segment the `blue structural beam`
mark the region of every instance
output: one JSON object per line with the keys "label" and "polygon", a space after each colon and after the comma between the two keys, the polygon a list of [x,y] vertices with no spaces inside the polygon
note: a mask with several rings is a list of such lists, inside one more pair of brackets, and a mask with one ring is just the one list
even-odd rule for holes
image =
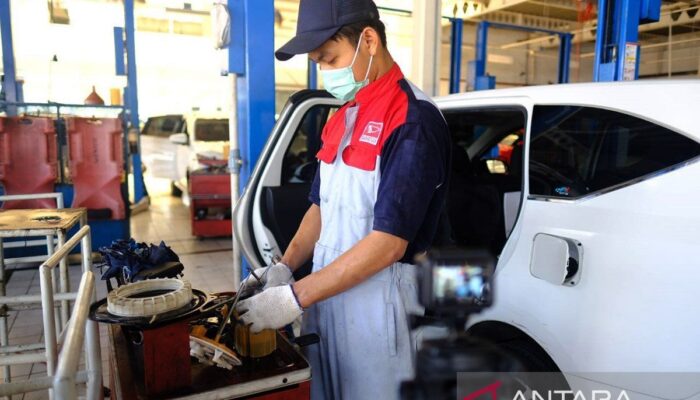
{"label": "blue structural beam", "polygon": [[476,51],[475,59],[470,64],[471,69],[470,82],[472,86],[475,90],[483,90],[495,88],[495,77],[491,76],[486,73],[488,45],[488,29],[491,27],[529,32],[535,32],[544,33],[550,35],[557,35],[560,39],[560,45],[558,79],[558,83],[568,83],[570,74],[570,57],[573,35],[567,32],[556,31],[552,30],[485,21],[481,21],[477,26],[476,41],[475,47]]}
{"label": "blue structural beam", "polygon": [[[0,0],[0,31],[2,43],[3,61],[3,77],[4,75],[3,87],[5,94],[5,100],[9,102],[17,102],[21,100],[16,79],[16,70],[13,45],[11,17],[10,0]],[[6,112],[8,116],[16,115],[16,106],[8,106]]]}
{"label": "blue structural beam", "polygon": [[460,92],[461,71],[462,59],[463,29],[464,20],[456,18],[451,18],[451,57],[450,70],[449,93],[451,94]]}
{"label": "blue structural beam", "polygon": [[661,0],[598,0],[598,24],[593,73],[593,81],[608,81],[631,80],[637,79],[639,74],[638,68],[640,55],[640,47],[638,41],[638,32],[640,24],[658,21],[660,17]]}
{"label": "blue structural beam", "polygon": [[240,180],[241,193],[247,183],[253,168],[272,129],[275,121],[275,90],[274,49],[274,0],[229,0],[228,5],[231,15],[231,38],[229,72],[238,74],[238,114],[239,142],[243,163]]}
{"label": "blue structural beam", "polygon": [[[239,145],[242,162],[240,177],[240,192],[246,186],[264,145],[275,123],[275,89],[274,48],[274,0],[228,0],[228,8],[231,15],[231,38],[229,48],[229,72],[237,74],[237,100]],[[241,272],[243,276],[247,270],[244,265]]]}
{"label": "blue structural beam", "polygon": [[475,58],[474,70],[476,78],[486,75],[487,56],[488,34],[488,30],[490,23],[482,20],[477,26],[476,42],[475,49],[476,53]]}
{"label": "blue structural beam", "polygon": [[318,81],[317,64],[313,61],[309,59],[308,62],[308,74],[307,78],[308,84],[308,89],[317,89],[318,87]]}
{"label": "blue structural beam", "polygon": [[114,37],[115,59],[115,72],[117,76],[127,76],[126,67],[124,56],[125,54],[124,39],[124,29],[121,27],[114,27],[113,31]]}
{"label": "blue structural beam", "polygon": [[492,22],[487,22],[488,26],[491,27],[502,29],[517,30],[527,32],[537,32],[552,35],[562,35],[568,32],[565,32],[547,29],[541,28],[536,28],[525,26],[504,23]]}
{"label": "blue structural beam", "polygon": [[129,111],[130,130],[135,130],[137,151],[132,154],[132,165],[134,181],[134,200],[136,204],[143,199],[145,195],[145,185],[143,179],[141,156],[140,149],[140,125],[138,109],[138,94],[135,43],[134,1],[135,0],[124,0],[125,24],[126,44],[127,66],[127,89],[125,95],[127,101],[126,106]]}
{"label": "blue structural beam", "polygon": [[572,44],[573,34],[560,34],[559,62],[558,73],[558,83],[568,83],[570,74],[570,60]]}

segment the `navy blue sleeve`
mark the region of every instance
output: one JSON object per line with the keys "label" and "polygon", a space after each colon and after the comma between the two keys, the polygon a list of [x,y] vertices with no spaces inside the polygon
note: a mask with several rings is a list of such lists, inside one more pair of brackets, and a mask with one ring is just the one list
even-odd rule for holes
{"label": "navy blue sleeve", "polygon": [[320,206],[320,160],[317,167],[315,176],[311,186],[311,189],[308,197],[309,201],[318,206]]}
{"label": "navy blue sleeve", "polygon": [[394,131],[382,148],[381,169],[381,177],[374,209],[374,230],[388,233],[402,238],[410,242],[414,240],[429,216],[436,190],[445,183],[447,176],[447,161],[449,156],[446,150],[450,148],[445,141],[448,137],[443,119],[434,126],[426,121],[405,123]]}

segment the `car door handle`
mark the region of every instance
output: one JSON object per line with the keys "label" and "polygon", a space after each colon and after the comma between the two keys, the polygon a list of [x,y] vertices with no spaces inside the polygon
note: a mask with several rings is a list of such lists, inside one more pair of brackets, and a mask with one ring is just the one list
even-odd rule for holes
{"label": "car door handle", "polygon": [[580,281],[583,258],[583,245],[578,240],[544,233],[539,233],[534,237],[530,263],[530,274],[536,278],[544,280],[555,285],[574,286]]}

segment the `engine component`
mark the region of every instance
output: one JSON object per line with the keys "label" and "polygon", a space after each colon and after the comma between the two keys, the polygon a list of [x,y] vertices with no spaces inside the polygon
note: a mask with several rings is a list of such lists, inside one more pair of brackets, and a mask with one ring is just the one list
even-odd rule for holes
{"label": "engine component", "polygon": [[119,287],[108,294],[107,301],[107,309],[110,314],[123,317],[136,317],[153,316],[182,308],[188,305],[192,300],[193,296],[191,286],[189,282],[176,279],[152,279],[129,284]]}
{"label": "engine component", "polygon": [[238,353],[245,357],[258,358],[264,357],[269,355],[277,349],[276,330],[272,329],[264,330],[258,333],[252,333],[249,326],[245,326],[240,322],[236,322],[234,327],[235,341],[235,346]]}
{"label": "engine component", "polygon": [[238,357],[229,349],[222,344],[209,340],[196,337],[190,335],[190,355],[195,358],[201,363],[207,365],[214,365],[229,370],[233,369],[234,366],[242,365],[242,363]]}

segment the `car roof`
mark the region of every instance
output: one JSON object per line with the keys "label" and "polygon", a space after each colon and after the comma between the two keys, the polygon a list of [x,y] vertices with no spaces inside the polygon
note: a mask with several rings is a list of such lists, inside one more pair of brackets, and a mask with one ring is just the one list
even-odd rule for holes
{"label": "car roof", "polygon": [[434,98],[440,109],[496,104],[508,104],[511,100],[516,104],[531,103],[535,105],[576,105],[602,108],[631,114],[669,128],[700,141],[700,130],[697,117],[700,100],[700,79],[669,79],[667,80],[649,80],[617,82],[583,83],[523,87],[469,92]]}
{"label": "car roof", "polygon": [[464,98],[474,99],[479,98],[491,98],[521,96],[527,96],[537,100],[547,100],[550,96],[575,95],[595,95],[600,96],[602,90],[622,93],[639,89],[662,90],[677,91],[692,85],[696,91],[700,86],[700,79],[654,79],[648,80],[605,82],[595,82],[560,84],[542,85],[474,91],[443,96],[435,98],[436,101],[450,100]]}

